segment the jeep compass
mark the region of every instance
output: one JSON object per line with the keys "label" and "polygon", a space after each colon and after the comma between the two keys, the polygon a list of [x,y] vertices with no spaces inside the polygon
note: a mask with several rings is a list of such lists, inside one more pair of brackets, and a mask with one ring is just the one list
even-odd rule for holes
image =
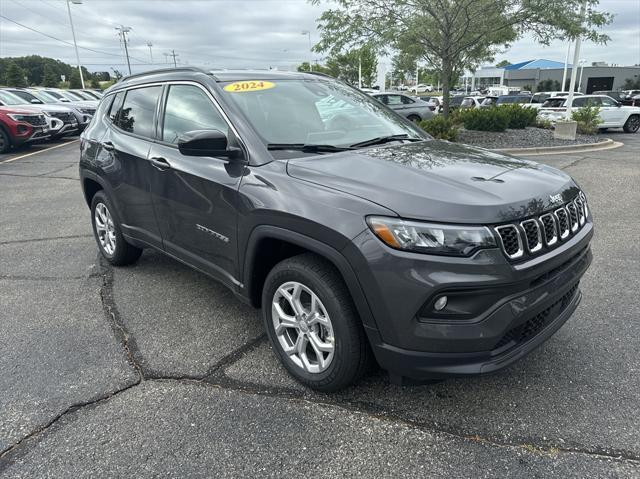
{"label": "jeep compass", "polygon": [[393,381],[424,380],[494,372],[511,364],[544,342],[568,320],[582,298],[578,283],[591,262],[592,217],[586,197],[571,177],[558,169],[473,147],[433,139],[418,127],[370,97],[337,80],[317,74],[252,71],[207,72],[193,68],[177,68],[126,77],[107,91],[81,141],[80,177],[98,247],[107,261],[116,266],[135,263],[144,248],[156,249],[222,282],[240,299],[260,309],[273,350],[289,373],[307,386],[324,391],[337,390],[355,382],[375,359]]}

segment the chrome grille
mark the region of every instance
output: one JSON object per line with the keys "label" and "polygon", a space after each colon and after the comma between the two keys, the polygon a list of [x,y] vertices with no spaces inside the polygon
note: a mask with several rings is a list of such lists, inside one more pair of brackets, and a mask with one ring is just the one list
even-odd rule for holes
{"label": "chrome grille", "polygon": [[509,259],[518,259],[526,253],[533,255],[567,240],[576,233],[586,224],[588,216],[588,208],[586,198],[581,192],[578,197],[552,212],[546,213],[536,218],[529,218],[518,223],[501,225],[493,227],[498,235],[502,249]]}
{"label": "chrome grille", "polygon": [[577,208],[574,202],[571,202],[566,205],[566,208],[569,214],[570,223],[571,227],[571,231],[574,232],[579,228],[579,221]]}
{"label": "chrome grille", "polygon": [[23,117],[25,121],[34,126],[43,126],[47,125],[46,118],[42,115],[33,115],[25,116],[27,115],[23,116]]}
{"label": "chrome grille", "polygon": [[63,123],[67,124],[71,123],[75,121],[75,117],[73,113],[67,112],[50,112],[50,115],[63,121]]}
{"label": "chrome grille", "polygon": [[551,246],[558,241],[558,236],[557,232],[556,223],[553,214],[550,213],[540,216],[540,220],[543,226],[544,235],[544,239],[547,246]]}
{"label": "chrome grille", "polygon": [[530,253],[536,252],[542,248],[542,240],[540,228],[537,221],[535,219],[532,219],[521,222],[520,224],[525,233],[525,237],[527,248]]}
{"label": "chrome grille", "polygon": [[495,228],[500,238],[504,250],[508,257],[512,259],[518,258],[523,255],[522,241],[515,225],[506,225]]}

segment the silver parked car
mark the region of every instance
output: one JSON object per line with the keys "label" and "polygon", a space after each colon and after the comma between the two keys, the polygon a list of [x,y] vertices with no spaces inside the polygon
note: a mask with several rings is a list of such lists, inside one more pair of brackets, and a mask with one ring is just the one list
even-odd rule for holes
{"label": "silver parked car", "polygon": [[378,93],[370,95],[396,112],[410,120],[416,122],[432,118],[434,114],[427,103],[423,101],[414,99],[406,95],[395,93]]}

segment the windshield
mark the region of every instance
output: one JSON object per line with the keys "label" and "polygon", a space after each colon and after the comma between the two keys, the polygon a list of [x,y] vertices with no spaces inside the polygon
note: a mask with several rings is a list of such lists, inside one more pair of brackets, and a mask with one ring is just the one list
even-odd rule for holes
{"label": "windshield", "polygon": [[12,93],[6,91],[0,90],[0,102],[4,105],[20,105],[29,104],[29,102]]}
{"label": "windshield", "polygon": [[63,91],[62,90],[61,95],[67,98],[72,101],[82,101],[85,99],[76,93],[69,91]]}
{"label": "windshield", "polygon": [[268,82],[259,80],[223,83],[225,94],[240,108],[255,130],[267,145],[284,144],[325,145],[335,147],[346,147],[381,137],[404,135],[411,139],[429,139],[428,135],[385,108],[376,100],[337,81],[315,80],[294,80],[286,79]]}
{"label": "windshield", "polygon": [[59,101],[57,98],[47,92],[40,90],[35,90],[31,92],[34,96],[35,96],[42,101],[46,103],[58,103]]}

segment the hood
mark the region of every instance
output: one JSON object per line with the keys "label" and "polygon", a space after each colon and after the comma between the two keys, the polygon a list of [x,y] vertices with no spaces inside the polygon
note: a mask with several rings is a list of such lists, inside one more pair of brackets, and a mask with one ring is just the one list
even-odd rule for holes
{"label": "hood", "polygon": [[21,105],[16,105],[23,109],[38,112],[62,112],[66,113],[74,111],[69,107],[59,105],[61,106],[50,104],[23,104],[25,105],[19,104]]}
{"label": "hood", "polygon": [[19,106],[0,106],[0,113],[9,114],[29,114],[40,113],[39,111],[35,111],[28,108],[23,108]]}
{"label": "hood", "polygon": [[490,224],[505,222],[541,213],[561,204],[551,197],[560,194],[563,202],[571,199],[579,192],[578,188],[569,175],[551,167],[474,147],[441,141],[432,140],[421,142],[342,152],[328,155],[316,155],[288,160],[287,171],[290,176],[338,190],[366,199],[392,210],[401,217],[434,221]]}

